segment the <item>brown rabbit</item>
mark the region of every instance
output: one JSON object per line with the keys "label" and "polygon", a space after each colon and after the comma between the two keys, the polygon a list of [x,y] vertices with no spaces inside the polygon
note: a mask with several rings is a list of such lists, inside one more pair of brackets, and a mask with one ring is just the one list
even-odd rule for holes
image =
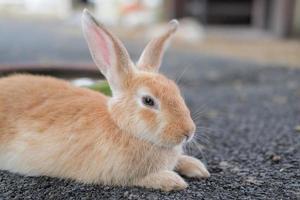
{"label": "brown rabbit", "polygon": [[98,67],[110,84],[113,94],[111,98],[90,90],[76,87],[65,81],[43,76],[21,75],[15,75],[0,79],[0,169],[32,176],[38,176],[43,175],[55,177],[68,178],[87,183],[97,183],[113,185],[136,186],[159,189],[167,191],[186,188],[187,184],[176,172],[186,176],[200,178],[209,177],[209,173],[200,160],[182,154],[182,144],[192,138],[195,131],[195,126],[188,109],[175,83],[157,72],[160,66],[166,43],[176,30],[178,26],[178,21],[174,20],[169,23],[169,29],[160,37],[149,42],[136,66],[131,60],[125,48],[117,38],[100,24],[85,9],[82,19],[83,31],[93,58]]}

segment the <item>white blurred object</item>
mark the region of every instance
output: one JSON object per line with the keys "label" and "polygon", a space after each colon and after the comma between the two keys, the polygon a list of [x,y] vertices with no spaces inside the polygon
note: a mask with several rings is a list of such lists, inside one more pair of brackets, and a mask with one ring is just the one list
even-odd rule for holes
{"label": "white blurred object", "polygon": [[72,84],[79,87],[85,87],[93,85],[95,82],[93,79],[87,78],[77,78],[79,79],[75,79],[71,81]]}
{"label": "white blurred object", "polygon": [[61,17],[65,17],[69,15],[71,13],[72,9],[72,0],[0,0],[0,9],[3,8],[7,10],[14,8],[18,9],[21,13],[33,14],[46,15],[51,15]]}
{"label": "white blurred object", "polygon": [[72,1],[70,0],[25,0],[25,9],[34,14],[38,14],[55,15],[61,16],[63,17],[69,15],[72,9]]}
{"label": "white blurred object", "polygon": [[140,25],[150,24],[154,22],[155,22],[155,16],[152,12],[144,11],[137,11],[135,12],[126,14],[126,16],[122,17],[121,22],[121,24],[127,27],[132,27]]}
{"label": "white blurred object", "polygon": [[[186,42],[191,43],[202,41],[205,37],[205,31],[203,25],[202,25],[197,21],[191,18],[184,18],[180,20],[179,21],[180,25],[178,30],[176,34],[174,35],[174,39]],[[158,25],[151,27],[147,30],[146,35],[147,39],[152,39],[150,38],[156,37],[163,33],[166,29],[167,23],[162,24]]]}
{"label": "white blurred object", "polygon": [[121,24],[125,26],[129,26],[133,27],[134,26],[145,25],[153,23],[158,21],[158,14],[163,2],[162,0],[140,0],[142,1],[134,0],[122,0],[123,2],[121,9],[121,21],[120,19]]}
{"label": "white blurred object", "polygon": [[117,25],[119,21],[120,18],[119,5],[120,0],[94,0],[95,8],[95,13],[97,17],[99,20],[100,21],[108,25]]}
{"label": "white blurred object", "polygon": [[23,5],[24,4],[24,0],[0,0],[0,5]]}
{"label": "white blurred object", "polygon": [[99,20],[107,25],[113,25],[111,26],[119,25],[123,25],[127,27],[130,26],[136,26],[140,25],[149,24],[157,21],[158,19],[159,11],[161,8],[163,0],[93,0],[95,7],[95,14]]}

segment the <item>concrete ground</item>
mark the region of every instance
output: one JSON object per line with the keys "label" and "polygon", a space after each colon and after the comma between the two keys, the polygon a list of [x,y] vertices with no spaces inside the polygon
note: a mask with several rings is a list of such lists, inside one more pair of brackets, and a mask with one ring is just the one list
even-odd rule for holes
{"label": "concrete ground", "polygon": [[[198,133],[198,142],[204,147],[200,150],[194,146],[189,146],[188,153],[200,158],[206,163],[212,177],[207,180],[201,180],[187,179],[190,187],[184,191],[167,193],[149,189],[105,186],[99,185],[86,185],[72,181],[46,177],[26,177],[5,171],[0,171],[0,199],[168,199],[300,199],[300,108],[299,104],[300,94],[300,70],[282,65],[263,65],[252,62],[177,50],[171,49],[165,58],[161,72],[174,79],[185,71],[179,83],[188,105],[194,113],[201,109],[201,117],[196,121],[199,126]],[[54,21],[44,24],[37,22],[15,20],[9,21],[2,18],[0,22],[0,34],[0,63],[29,63],[36,62],[41,63],[86,62],[91,63],[89,53],[80,33],[72,25]],[[132,58],[136,59],[141,50],[141,44],[137,42],[126,42]]]}

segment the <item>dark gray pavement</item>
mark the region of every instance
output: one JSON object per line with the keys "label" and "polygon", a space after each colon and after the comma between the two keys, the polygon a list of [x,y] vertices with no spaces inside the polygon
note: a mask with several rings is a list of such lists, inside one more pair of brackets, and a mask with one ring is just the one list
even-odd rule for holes
{"label": "dark gray pavement", "polygon": [[[300,133],[295,126],[300,125],[300,70],[277,66],[265,66],[254,63],[229,59],[206,55],[171,50],[165,58],[162,70],[166,75],[175,79],[187,66],[188,68],[180,80],[180,86],[192,113],[202,109],[201,116],[197,121],[199,127],[198,140],[204,147],[202,151],[192,148],[188,152],[204,160],[211,174],[211,178],[204,180],[187,179],[190,186],[184,191],[167,193],[146,189],[82,184],[71,181],[45,177],[26,177],[0,170],[0,199],[166,199],[300,199]],[[7,23],[7,20],[0,20],[0,63],[40,62],[55,62],[60,61],[91,62],[86,46],[80,34],[76,28],[65,28],[62,22],[53,22],[45,25],[33,22],[27,22],[20,24]],[[132,57],[136,58],[140,51],[141,45],[135,42],[127,42]]]}

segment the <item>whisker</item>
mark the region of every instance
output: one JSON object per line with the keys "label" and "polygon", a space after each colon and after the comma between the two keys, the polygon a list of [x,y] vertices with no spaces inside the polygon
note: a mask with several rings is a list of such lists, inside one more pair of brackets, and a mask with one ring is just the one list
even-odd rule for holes
{"label": "whisker", "polygon": [[181,73],[181,75],[180,73],[178,77],[177,75],[177,78],[175,80],[176,84],[178,84],[179,85],[181,80],[183,76],[190,67],[190,65],[187,65]]}
{"label": "whisker", "polygon": [[198,122],[203,116],[202,113],[200,113],[196,116],[192,117],[193,120]]}
{"label": "whisker", "polygon": [[186,144],[186,145],[185,149],[188,150],[189,153],[197,152],[201,152],[202,150],[203,149],[208,146],[211,146],[211,144],[209,136],[205,134],[202,134],[196,133],[194,136],[193,140]]}
{"label": "whisker", "polygon": [[189,143],[185,143],[187,144],[183,145],[184,149],[184,152],[188,154],[192,154],[192,149]]}
{"label": "whisker", "polygon": [[198,108],[196,111],[192,112],[192,115],[196,115],[197,114],[205,111],[207,107],[207,105],[205,104],[203,104],[199,107]]}
{"label": "whisker", "polygon": [[193,120],[198,122],[203,116],[202,113],[200,113],[196,116],[191,118],[193,119]]}
{"label": "whisker", "polygon": [[191,150],[189,153],[193,155],[201,154],[202,156],[203,152],[204,146],[200,144],[195,140],[192,140],[189,144],[189,146]]}
{"label": "whisker", "polygon": [[207,160],[203,150],[204,150],[204,146],[199,143],[200,142],[194,141],[194,145],[195,144],[197,148],[200,153],[201,157],[201,161],[205,163],[207,163]]}
{"label": "whisker", "polygon": [[204,145],[203,145],[198,142],[196,141],[198,140],[194,140],[193,143],[196,147],[199,152],[203,153]]}
{"label": "whisker", "polygon": [[199,109],[191,114],[193,120],[196,121],[201,117],[202,117],[205,112],[207,107],[205,106],[207,105],[202,105]]}
{"label": "whisker", "polygon": [[201,139],[202,138],[209,138],[209,136],[213,134],[214,132],[215,134],[215,130],[211,129],[212,130],[208,129],[200,129],[198,128],[194,137],[197,138]]}
{"label": "whisker", "polygon": [[215,131],[215,128],[205,127],[198,125],[196,125],[197,130],[206,131],[208,132],[206,133],[210,133]]}
{"label": "whisker", "polygon": [[212,143],[211,142],[209,138],[195,138],[194,141],[198,142],[200,145],[201,143],[201,145],[206,147],[211,146]]}

